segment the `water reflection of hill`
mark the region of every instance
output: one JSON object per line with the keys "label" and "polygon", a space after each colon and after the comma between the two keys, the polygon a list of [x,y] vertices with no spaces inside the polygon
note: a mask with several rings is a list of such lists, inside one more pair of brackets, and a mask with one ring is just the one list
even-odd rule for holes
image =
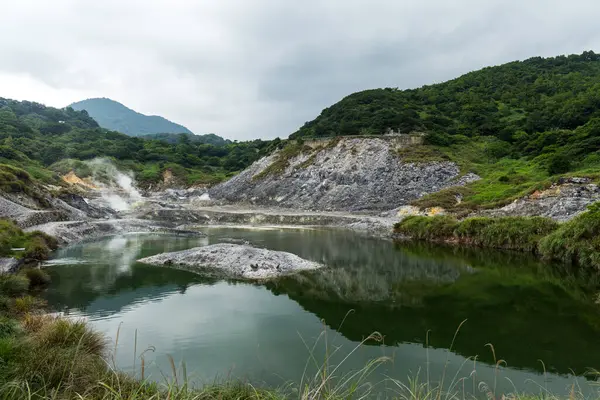
{"label": "water reflection of hill", "polygon": [[[328,267],[318,272],[287,277],[264,285],[275,294],[288,296],[350,340],[358,341],[374,331],[384,333],[388,345],[399,343],[423,343],[427,332],[431,330],[431,345],[442,348],[448,347],[461,320],[468,319],[457,339],[453,351],[466,357],[477,355],[483,362],[494,363],[491,354],[484,346],[493,342],[498,357],[507,360],[509,366],[541,371],[540,359],[558,373],[583,372],[588,367],[598,366],[600,351],[596,343],[600,333],[600,310],[587,299],[579,279],[552,272],[552,268],[519,254],[462,250],[423,246],[399,247],[391,242],[370,239],[343,232],[312,231],[304,232],[276,231],[210,230],[209,242],[213,243],[229,238],[248,241],[254,245],[292,252],[305,258],[325,263]],[[112,315],[137,303],[156,300],[176,292],[183,292],[191,285],[215,282],[184,271],[136,264],[134,260],[143,256],[197,246],[195,239],[149,237],[144,235],[109,239],[66,249],[62,256],[88,260],[88,264],[50,268],[54,283],[46,295],[51,305],[60,308],[76,309],[99,315]],[[355,312],[345,318],[351,308]]]}
{"label": "water reflection of hill", "polygon": [[462,273],[454,279],[446,279],[446,269],[440,268],[438,278],[431,280],[395,279],[394,271],[364,268],[349,280],[347,270],[330,270],[308,275],[285,278],[266,285],[274,294],[285,294],[351,340],[358,341],[374,331],[382,332],[388,345],[406,342],[424,343],[427,330],[431,331],[431,345],[444,348],[450,345],[456,329],[464,319],[468,319],[456,341],[454,351],[466,357],[478,355],[480,361],[494,363],[493,356],[485,344],[492,343],[495,347],[497,356],[506,360],[509,366],[541,371],[540,359],[557,372],[567,374],[572,369],[577,373],[583,373],[591,366],[597,365],[600,355],[597,342],[600,332],[600,313],[597,306],[591,303],[574,278],[566,278],[550,272],[551,267],[526,257],[507,253],[462,250],[457,255],[453,249],[413,247],[400,249],[406,262],[402,268],[413,270],[405,264],[412,263],[415,268],[427,267],[433,273],[430,262],[452,265],[468,264],[477,267],[475,273]]}

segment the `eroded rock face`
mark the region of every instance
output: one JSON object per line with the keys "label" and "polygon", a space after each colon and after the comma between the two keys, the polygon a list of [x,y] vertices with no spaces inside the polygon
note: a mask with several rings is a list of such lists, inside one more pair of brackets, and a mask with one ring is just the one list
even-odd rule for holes
{"label": "eroded rock face", "polygon": [[435,192],[449,186],[464,184],[479,178],[474,174],[459,179],[459,167],[453,162],[403,163],[398,155],[393,141],[378,138],[368,139],[361,138],[351,139],[347,138],[339,141],[336,145],[310,151],[289,159],[289,166],[283,171],[262,177],[260,175],[265,169],[278,160],[279,154],[275,153],[258,161],[247,169],[230,180],[211,189],[209,193],[211,198],[236,203],[244,203],[261,206],[275,206],[294,209],[312,210],[369,211],[385,211],[397,208],[425,194]]}
{"label": "eroded rock face", "polygon": [[536,192],[529,196],[519,199],[508,205],[498,209],[482,211],[479,215],[495,217],[502,216],[541,216],[551,218],[558,221],[565,221],[570,219],[586,210],[588,205],[600,201],[600,187],[591,183],[585,178],[570,178],[543,191]]}
{"label": "eroded rock face", "polygon": [[168,266],[189,270],[201,274],[218,273],[229,277],[262,280],[307,270],[313,270],[319,268],[321,264],[303,259],[290,253],[257,248],[248,245],[228,244],[217,244],[208,246],[194,248],[187,250],[161,254],[141,259],[137,262],[153,265]]}

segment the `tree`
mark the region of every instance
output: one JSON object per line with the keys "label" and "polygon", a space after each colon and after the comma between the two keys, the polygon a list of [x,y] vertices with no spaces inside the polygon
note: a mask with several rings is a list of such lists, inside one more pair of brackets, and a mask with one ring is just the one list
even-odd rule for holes
{"label": "tree", "polygon": [[568,172],[571,168],[571,164],[568,158],[563,154],[555,154],[550,160],[548,167],[548,171],[549,175],[553,175],[560,174]]}

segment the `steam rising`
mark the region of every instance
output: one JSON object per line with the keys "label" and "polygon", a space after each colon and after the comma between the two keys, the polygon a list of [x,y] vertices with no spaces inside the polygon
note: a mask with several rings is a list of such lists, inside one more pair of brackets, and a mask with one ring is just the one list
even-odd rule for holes
{"label": "steam rising", "polygon": [[133,173],[120,171],[109,159],[97,158],[86,163],[92,170],[92,177],[94,184],[100,188],[100,194],[103,201],[109,207],[117,211],[128,211],[137,202],[141,201],[143,198],[141,194],[134,185]]}

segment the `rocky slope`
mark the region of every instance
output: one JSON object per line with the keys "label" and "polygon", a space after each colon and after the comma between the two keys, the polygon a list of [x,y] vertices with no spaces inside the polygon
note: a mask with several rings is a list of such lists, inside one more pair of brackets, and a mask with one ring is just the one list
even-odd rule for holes
{"label": "rocky slope", "polygon": [[476,215],[492,217],[511,216],[541,216],[551,218],[560,222],[566,221],[585,211],[588,206],[596,202],[600,201],[600,187],[592,182],[590,178],[582,178],[575,177],[563,179],[545,190],[535,192],[528,196],[516,200],[510,204],[497,209],[479,211]]}
{"label": "rocky slope", "polygon": [[[110,211],[102,211],[92,206],[87,205],[82,197],[72,194],[64,199],[52,196],[41,188],[38,189],[38,199],[23,193],[7,193],[0,191],[0,218],[9,219],[13,220],[20,228],[28,228],[33,226],[57,221],[80,220],[111,215]],[[79,207],[76,203],[86,204],[86,207]]]}
{"label": "rocky slope", "polygon": [[180,229],[172,227],[167,223],[162,223],[148,220],[130,219],[111,219],[109,220],[96,220],[74,221],[52,222],[47,223],[26,229],[25,231],[41,231],[56,238],[61,245],[67,245],[76,243],[85,240],[90,240],[104,236],[131,233],[165,233],[179,235],[184,235],[205,236],[199,232]]}
{"label": "rocky slope", "polygon": [[446,161],[438,162],[404,163],[396,150],[411,144],[397,138],[345,138],[337,141],[314,143],[291,155],[282,150],[260,160],[232,179],[211,189],[210,198],[233,203],[243,203],[255,206],[274,206],[286,208],[307,210],[376,212],[392,210],[428,193],[432,193],[449,186],[464,184],[479,177],[468,175],[461,178],[459,168],[455,163]]}

